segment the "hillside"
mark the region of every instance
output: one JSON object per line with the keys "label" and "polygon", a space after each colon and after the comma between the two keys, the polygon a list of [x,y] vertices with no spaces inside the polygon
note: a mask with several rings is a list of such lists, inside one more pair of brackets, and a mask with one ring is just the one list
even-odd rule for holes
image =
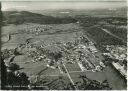
{"label": "hillside", "polygon": [[6,11],[4,12],[3,13],[3,17],[4,15],[3,21],[4,19],[5,24],[16,24],[31,23],[46,24],[63,24],[72,23],[76,22],[76,20],[70,17],[62,18],[56,18],[51,16],[47,16],[43,15],[30,12],[26,11],[19,11],[21,12],[15,11]]}
{"label": "hillside", "polygon": [[123,17],[98,17],[80,16],[80,15],[75,18],[78,20],[79,20],[80,24],[83,28],[85,30],[85,34],[88,34],[93,41],[95,41],[95,42],[97,46],[100,50],[104,50],[103,46],[106,45],[126,45],[127,43],[127,29],[126,27],[127,23],[127,19]]}

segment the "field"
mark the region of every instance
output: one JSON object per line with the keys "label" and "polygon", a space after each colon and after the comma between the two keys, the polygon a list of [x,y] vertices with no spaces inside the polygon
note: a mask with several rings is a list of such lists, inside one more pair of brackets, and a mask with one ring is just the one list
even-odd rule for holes
{"label": "field", "polygon": [[68,63],[67,62],[66,67],[69,72],[73,72],[72,71],[74,72],[77,71],[81,71],[81,70],[78,64],[76,63],[72,64]]}

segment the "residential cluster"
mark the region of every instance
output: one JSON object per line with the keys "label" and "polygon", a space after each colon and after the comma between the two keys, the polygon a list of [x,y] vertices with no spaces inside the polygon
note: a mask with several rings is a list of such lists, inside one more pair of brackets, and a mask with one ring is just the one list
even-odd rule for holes
{"label": "residential cluster", "polygon": [[52,26],[44,25],[37,25],[29,26],[31,25],[26,25],[26,27],[22,28],[21,31],[27,33],[32,33],[37,35],[52,28]]}
{"label": "residential cluster", "polygon": [[[85,37],[84,36],[80,36],[77,40],[74,41],[76,42],[59,43],[55,43],[47,46],[41,45],[37,47],[36,46],[36,50],[32,51],[31,50],[27,53],[29,57],[33,58],[32,62],[36,62],[41,61],[43,60],[46,64],[47,62],[47,66],[56,69],[54,68],[58,68],[56,64],[56,63],[58,64],[67,63],[75,64],[76,63],[78,64],[82,71],[88,70],[96,72],[94,71],[101,71],[103,67],[105,67],[102,61],[98,61],[98,65],[95,65],[96,62],[95,57],[95,53],[99,52],[98,51],[94,45],[94,43],[90,41]],[[95,58],[91,59],[91,57],[92,56]],[[52,51],[52,47],[54,47],[54,48]],[[49,47],[49,48],[46,47],[50,46]],[[91,55],[88,54],[92,53],[91,54]],[[62,68],[63,70],[63,65]],[[83,43],[84,42],[86,43]]]}

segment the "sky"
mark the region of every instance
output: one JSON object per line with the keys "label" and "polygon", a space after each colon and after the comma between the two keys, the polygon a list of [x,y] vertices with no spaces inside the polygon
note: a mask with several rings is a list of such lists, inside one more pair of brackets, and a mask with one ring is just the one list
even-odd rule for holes
{"label": "sky", "polygon": [[60,1],[60,0],[55,2],[54,0],[54,2],[50,1],[25,1],[21,0],[23,1],[16,1],[12,0],[14,1],[2,1],[2,10],[4,11],[13,9],[16,10],[14,9],[19,10],[38,10],[53,9],[92,9],[107,8],[114,8],[126,6],[126,2],[124,0],[119,2],[115,1],[111,2],[109,1],[113,1],[111,0],[110,0],[106,2],[105,2],[102,0],[102,3],[101,0],[97,2],[93,0],[88,1],[84,0],[85,1],[79,1],[79,2],[74,0],[72,1],[67,0],[65,1]]}

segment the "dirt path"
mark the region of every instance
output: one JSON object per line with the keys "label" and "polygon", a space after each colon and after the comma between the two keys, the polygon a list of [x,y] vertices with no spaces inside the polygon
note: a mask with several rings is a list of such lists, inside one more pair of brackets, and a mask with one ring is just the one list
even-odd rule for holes
{"label": "dirt path", "polygon": [[74,82],[69,73],[65,65],[63,64],[64,67],[67,73],[67,75],[75,89],[76,91],[77,89],[77,87],[76,87]]}

